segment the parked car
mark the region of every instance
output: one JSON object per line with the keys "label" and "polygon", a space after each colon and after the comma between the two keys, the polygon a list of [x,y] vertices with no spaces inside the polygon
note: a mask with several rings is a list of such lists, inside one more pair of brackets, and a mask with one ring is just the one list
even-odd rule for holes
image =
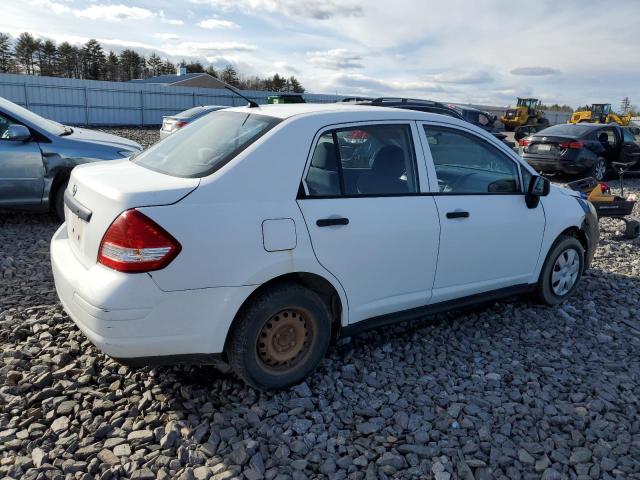
{"label": "parked car", "polygon": [[383,98],[385,97],[372,100],[351,100],[350,103],[354,103],[360,105],[399,108],[430,113],[435,113],[448,116],[466,121],[487,131],[511,148],[517,145],[508,139],[506,135],[494,128],[488,127],[484,122],[484,116],[476,115],[470,111],[475,110],[468,107],[462,108],[452,104],[446,105],[442,103],[428,100],[424,100],[401,98]]}
{"label": "parked car", "polygon": [[594,208],[575,192],[553,186],[533,171],[518,155],[486,132],[456,118],[401,109],[329,104],[293,104],[235,108],[216,112],[158,143],[132,159],[74,168],[65,200],[66,221],[51,240],[51,259],[57,292],[66,311],[92,342],[109,355],[130,364],[188,361],[225,362],[247,383],[260,389],[278,389],[300,382],[315,369],[333,338],[400,320],[417,320],[431,313],[524,292],[536,292],[542,301],[552,305],[564,301],[574,292],[599,240]]}
{"label": "parked car", "polygon": [[137,143],[118,136],[76,127],[70,127],[42,117],[18,105],[0,97],[0,208],[16,208],[40,211],[53,210],[62,220],[64,216],[63,197],[71,170],[77,165],[102,160],[120,159],[142,151],[142,147]]}
{"label": "parked car", "polygon": [[207,114],[227,107],[226,106],[212,105],[207,105],[205,106],[199,106],[191,108],[177,114],[169,116],[163,116],[162,125],[160,131],[160,138],[161,140],[183,127]]}
{"label": "parked car", "polygon": [[561,124],[552,126],[520,140],[521,156],[536,170],[543,173],[562,173],[577,176],[590,176],[599,181],[605,179],[609,174],[613,173],[612,162],[619,162],[636,164],[631,170],[640,170],[640,144],[629,128],[613,124],[604,125],[598,124],[582,123],[578,124]]}
{"label": "parked car", "polygon": [[495,124],[497,119],[497,115],[493,115],[488,112],[464,105],[450,104],[448,106],[458,111],[463,117],[467,121],[487,131],[492,132],[496,131]]}

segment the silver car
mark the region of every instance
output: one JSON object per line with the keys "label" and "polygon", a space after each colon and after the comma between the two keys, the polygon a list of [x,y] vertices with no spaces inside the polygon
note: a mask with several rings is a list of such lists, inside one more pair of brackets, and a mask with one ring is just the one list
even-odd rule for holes
{"label": "silver car", "polygon": [[43,211],[52,210],[62,219],[64,218],[64,194],[71,171],[76,165],[90,162],[125,158],[141,151],[142,147],[136,142],[117,136],[87,129],[66,126],[54,121],[46,119],[18,105],[0,97],[0,208],[17,208]]}
{"label": "silver car", "polygon": [[171,116],[164,116],[160,132],[160,139],[163,139],[172,133],[207,114],[227,107],[225,106],[209,105],[197,106]]}

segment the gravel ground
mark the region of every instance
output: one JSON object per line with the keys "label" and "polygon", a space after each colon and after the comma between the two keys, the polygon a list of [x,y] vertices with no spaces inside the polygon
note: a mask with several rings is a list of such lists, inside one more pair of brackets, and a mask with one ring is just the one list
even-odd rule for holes
{"label": "gravel ground", "polygon": [[[473,479],[640,478],[640,321],[637,314],[640,289],[640,240],[619,240],[617,222],[602,221],[602,238],[592,270],[585,276],[579,292],[566,304],[551,309],[524,302],[506,302],[368,333],[337,344],[307,383],[278,394],[261,394],[209,367],[171,367],[133,370],[120,365],[96,350],[83,336],[57,303],[48,258],[48,242],[58,224],[51,215],[0,214],[0,476],[29,479],[154,478],[207,479],[400,478]],[[627,181],[628,190],[640,195],[640,179]]]}

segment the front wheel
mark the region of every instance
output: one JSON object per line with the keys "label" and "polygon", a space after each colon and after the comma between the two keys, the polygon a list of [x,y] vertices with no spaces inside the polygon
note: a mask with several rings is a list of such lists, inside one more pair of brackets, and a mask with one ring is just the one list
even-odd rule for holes
{"label": "front wheel", "polygon": [[54,211],[60,220],[63,221],[65,220],[64,213],[64,194],[68,185],[68,181],[64,181],[57,189],[54,198]]}
{"label": "front wheel", "polygon": [[328,307],[321,297],[313,291],[293,283],[282,284],[260,294],[247,306],[242,309],[232,328],[226,348],[231,367],[236,374],[249,385],[260,390],[279,390],[299,383],[312,373],[324,356],[329,345],[331,336],[331,315]]}
{"label": "front wheel", "polygon": [[549,305],[555,305],[564,301],[572,295],[580,281],[584,267],[584,248],[577,238],[569,236],[561,236],[552,247],[545,261],[537,286],[537,293],[540,300]]}

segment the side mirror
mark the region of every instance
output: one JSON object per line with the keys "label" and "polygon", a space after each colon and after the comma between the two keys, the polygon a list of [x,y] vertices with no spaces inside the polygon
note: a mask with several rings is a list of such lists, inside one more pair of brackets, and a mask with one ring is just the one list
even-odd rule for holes
{"label": "side mirror", "polygon": [[17,124],[10,124],[4,134],[3,139],[10,141],[21,142],[25,142],[31,138],[31,134],[28,128],[23,125]]}
{"label": "side mirror", "polygon": [[530,180],[525,199],[528,208],[532,209],[537,207],[539,203],[540,197],[548,195],[550,191],[550,181],[542,176],[533,176]]}

